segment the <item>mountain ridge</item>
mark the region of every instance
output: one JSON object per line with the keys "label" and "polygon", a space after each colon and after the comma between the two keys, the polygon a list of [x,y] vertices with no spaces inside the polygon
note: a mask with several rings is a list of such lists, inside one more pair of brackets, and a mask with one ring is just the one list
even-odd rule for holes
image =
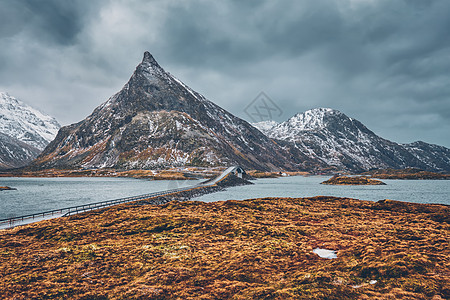
{"label": "mountain ridge", "polygon": [[7,169],[23,167],[32,161],[50,142],[55,137],[60,126],[56,119],[26,104],[20,100],[4,92],[0,92],[0,169]]}
{"label": "mountain ridge", "polygon": [[161,67],[149,52],[145,52],[143,58],[124,87],[99,106],[86,118],[77,123],[61,128],[56,137],[30,165],[31,169],[59,168],[64,169],[95,168],[143,169],[189,166],[211,167],[215,166],[238,165],[248,169],[279,171],[284,170],[309,171],[313,173],[346,171],[351,172],[362,172],[377,168],[406,168],[413,167],[433,171],[450,171],[450,150],[444,147],[422,143],[403,145],[384,139],[373,132],[360,122],[339,111],[328,108],[319,108],[300,113],[281,123],[266,121],[257,128],[258,124],[252,125],[228,112],[192,89]]}
{"label": "mountain ridge", "polygon": [[61,126],[56,119],[26,104],[22,101],[8,94],[9,93],[0,92],[0,132],[8,135],[41,150],[43,150],[53,139]]}
{"label": "mountain ridge", "polygon": [[329,165],[345,171],[359,172],[377,168],[400,168],[417,167],[425,170],[450,172],[450,149],[441,146],[418,142],[407,144],[399,144],[380,137],[356,119],[348,117],[340,111],[329,108],[315,108],[302,113],[298,113],[289,119],[271,127],[267,127],[268,122],[252,124],[274,140],[281,140],[291,143],[293,147],[304,153],[308,153],[310,157],[318,159]]}

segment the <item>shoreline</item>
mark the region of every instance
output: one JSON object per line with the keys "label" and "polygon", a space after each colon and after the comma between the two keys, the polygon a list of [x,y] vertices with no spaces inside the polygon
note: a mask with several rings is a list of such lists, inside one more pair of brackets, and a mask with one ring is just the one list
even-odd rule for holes
{"label": "shoreline", "polygon": [[[209,168],[193,167],[176,167],[178,168],[147,170],[140,169],[136,170],[98,169],[79,169],[75,170],[61,169],[49,169],[37,171],[23,170],[0,170],[0,177],[32,178],[83,177],[88,178],[90,177],[133,178],[153,180],[185,180],[208,179],[213,178],[220,174],[226,167],[213,167]],[[372,179],[411,180],[450,180],[450,174],[444,174],[407,168],[408,169],[395,170],[391,169],[385,170],[377,170],[360,173],[313,173],[301,171],[294,172],[290,171],[270,171],[272,172],[253,170],[248,170],[247,173],[254,178],[275,178],[295,176],[332,176],[336,175],[347,176],[366,176]]]}

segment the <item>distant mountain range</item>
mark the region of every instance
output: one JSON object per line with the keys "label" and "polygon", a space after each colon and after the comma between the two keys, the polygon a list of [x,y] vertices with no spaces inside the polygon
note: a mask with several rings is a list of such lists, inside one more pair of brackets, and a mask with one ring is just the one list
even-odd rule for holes
{"label": "distant mountain range", "polygon": [[60,126],[56,119],[35,109],[19,100],[6,93],[0,92],[0,169],[21,167],[31,162],[54,138],[59,130]]}
{"label": "distant mountain range", "polygon": [[[92,114],[78,123],[60,128],[56,137],[28,167],[32,170],[52,168],[69,169],[92,168],[147,169],[181,166],[219,166],[240,165],[244,168],[275,171],[286,170],[310,171],[315,173],[344,171],[359,172],[382,168],[418,168],[429,171],[450,172],[450,148],[419,142],[404,145],[389,141],[378,136],[358,121],[336,110],[325,108],[320,108],[297,114],[285,122],[279,123],[272,121],[261,122],[252,125],[221,108],[187,86],[162,68],[149,52],[145,52],[143,59],[123,88],[94,110]],[[35,112],[33,118],[30,110],[10,96],[1,96],[9,101],[8,112],[13,111],[16,115],[10,119],[7,131],[16,133],[13,137],[39,149],[51,139],[59,126],[53,118],[40,116]],[[11,147],[21,148],[19,142],[11,138],[7,140]],[[29,120],[27,127],[21,123],[22,118]],[[25,147],[25,153],[36,153]],[[19,150],[14,151],[19,162]],[[17,110],[12,107],[20,105]],[[26,163],[22,158],[20,164]]]}
{"label": "distant mountain range", "polygon": [[339,111],[328,108],[319,108],[297,114],[288,120],[279,124],[273,121],[258,122],[253,125],[269,137],[276,141],[283,141],[288,143],[290,147],[302,153],[307,154],[309,158],[317,159],[336,169],[354,172],[366,171],[371,169],[388,168],[394,168],[399,169],[411,167],[434,171],[450,172],[450,149],[441,146],[418,142],[410,144],[400,144],[381,138],[370,130],[359,121],[349,117]]}

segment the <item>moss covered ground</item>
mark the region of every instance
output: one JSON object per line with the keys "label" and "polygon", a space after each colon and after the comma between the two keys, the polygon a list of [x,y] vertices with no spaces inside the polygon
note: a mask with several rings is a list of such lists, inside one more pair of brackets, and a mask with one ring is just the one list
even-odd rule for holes
{"label": "moss covered ground", "polygon": [[[0,231],[0,294],[2,299],[364,299],[431,299],[450,298],[450,267],[449,232],[450,207],[443,205],[415,204],[388,200],[373,202],[331,197],[308,198],[271,198],[205,203],[192,201],[184,202],[173,201],[162,206],[144,205],[120,205],[111,208]],[[337,259],[322,259],[311,251],[317,247],[337,251]]]}

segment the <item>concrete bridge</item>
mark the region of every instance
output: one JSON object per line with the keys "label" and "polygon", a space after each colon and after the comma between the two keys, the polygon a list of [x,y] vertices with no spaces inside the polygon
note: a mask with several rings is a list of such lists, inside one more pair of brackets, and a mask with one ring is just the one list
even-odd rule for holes
{"label": "concrete bridge", "polygon": [[[59,209],[21,216],[0,220],[0,229],[7,229],[40,221],[60,217],[73,215],[88,211],[90,211],[120,204],[132,202],[181,192],[196,188],[215,186],[219,182],[224,179],[229,175],[232,174],[240,178],[245,174],[245,170],[239,166],[232,166],[228,168],[217,177],[198,184],[186,187],[168,190],[146,194],[135,196],[98,202],[76,206]],[[158,205],[163,203],[154,203]]]}

